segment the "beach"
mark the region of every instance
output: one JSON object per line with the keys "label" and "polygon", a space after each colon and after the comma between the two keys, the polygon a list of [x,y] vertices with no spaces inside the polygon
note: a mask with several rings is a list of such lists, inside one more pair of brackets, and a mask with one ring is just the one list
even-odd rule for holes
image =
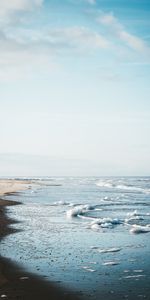
{"label": "beach", "polygon": [[150,192],[149,178],[142,178],[133,177],[125,178],[69,177],[57,178],[43,177],[39,178],[0,180],[0,211],[1,225],[0,230],[1,242],[0,251],[2,256],[0,260],[0,297],[11,299],[48,299],[117,300],[126,299],[131,300],[150,299],[150,291],[149,287],[150,277],[149,252],[150,244],[149,240],[150,226],[149,196]]}
{"label": "beach", "polygon": [[[29,273],[10,260],[2,257],[0,257],[0,298],[11,299],[25,300],[29,299],[43,299],[47,300],[52,299],[78,299],[66,290],[62,290],[53,284],[47,282],[41,277],[39,277],[33,274]],[[14,205],[18,205],[21,203],[13,201],[5,200],[3,198],[4,195],[10,195],[29,188],[33,182],[28,181],[14,180],[6,180],[2,179],[4,180],[0,180],[0,241],[7,235],[14,233],[16,229],[9,227],[9,225],[15,223],[13,219],[8,218],[6,214],[6,210],[8,206]]]}
{"label": "beach", "polygon": [[150,0],[4,0],[0,0],[0,299],[19,300],[150,300],[150,141],[149,137],[150,131]]}

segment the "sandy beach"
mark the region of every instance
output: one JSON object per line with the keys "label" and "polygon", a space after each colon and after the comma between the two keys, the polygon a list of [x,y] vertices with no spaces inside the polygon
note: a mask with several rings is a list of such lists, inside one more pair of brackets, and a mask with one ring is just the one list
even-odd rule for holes
{"label": "sandy beach", "polygon": [[[5,258],[0,257],[0,297],[7,299],[50,299],[78,299],[69,292],[65,290],[61,290],[56,286],[33,274],[27,272],[11,261]],[[15,222],[7,217],[6,212],[7,206],[12,205],[16,205],[20,204],[19,202],[4,200],[3,196],[18,192],[29,188],[32,183],[28,181],[6,180],[0,180],[0,240],[9,234],[11,234],[16,231],[8,226]]]}
{"label": "sandy beach", "polygon": [[[25,300],[36,299],[44,300],[55,299],[110,300],[118,300],[125,299],[132,300],[145,299],[149,300],[149,280],[150,276],[149,269],[149,218],[149,179],[126,178],[122,180],[121,190],[118,194],[118,180],[120,190],[120,179],[102,179],[92,181],[88,178],[82,178],[76,179],[40,179],[35,180],[13,180],[0,180],[0,238],[1,242],[0,273],[0,298]],[[97,200],[94,207],[93,199],[98,196],[103,198]],[[88,205],[86,195],[91,195]],[[109,198],[105,196],[110,189]],[[122,194],[123,186],[126,192]],[[77,205],[80,200],[83,205]],[[115,190],[114,195],[111,189]]]}
{"label": "sandy beach", "polygon": [[13,180],[5,179],[0,179],[0,196],[6,195],[7,194],[16,193],[16,192],[24,190],[30,188],[32,182],[28,180],[27,181],[25,180],[21,180],[11,179]]}

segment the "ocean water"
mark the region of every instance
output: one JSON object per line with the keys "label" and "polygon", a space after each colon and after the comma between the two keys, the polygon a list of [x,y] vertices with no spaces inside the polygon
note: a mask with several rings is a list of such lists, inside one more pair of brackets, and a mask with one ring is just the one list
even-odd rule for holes
{"label": "ocean water", "polygon": [[14,206],[8,208],[8,215],[20,222],[12,226],[20,230],[15,234],[7,236],[2,242],[0,246],[1,255],[8,257],[18,262],[30,271],[34,272],[42,276],[46,279],[73,290],[77,293],[84,299],[99,299],[100,293],[108,299],[116,299],[116,295],[121,298],[134,299],[150,299],[150,195],[150,177],[81,177],[83,178],[75,177],[54,178],[33,178],[37,184],[31,185],[29,190],[21,192],[18,195],[6,196],[6,199],[11,199],[21,201],[22,205]]}

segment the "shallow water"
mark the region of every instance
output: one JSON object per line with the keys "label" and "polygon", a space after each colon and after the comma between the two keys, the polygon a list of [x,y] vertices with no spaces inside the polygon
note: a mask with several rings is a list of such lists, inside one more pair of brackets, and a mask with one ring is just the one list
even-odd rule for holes
{"label": "shallow water", "polygon": [[108,299],[115,299],[118,292],[120,299],[124,297],[128,299],[144,298],[149,299],[150,263],[150,178],[146,177],[104,178],[90,177],[92,178],[45,178],[37,179],[39,185],[21,193],[17,196],[5,197],[20,201],[24,204],[8,208],[8,214],[20,222],[14,226],[22,230],[5,238],[0,246],[0,251],[3,256],[11,258],[20,263],[31,271],[38,273],[46,278],[59,284],[76,290],[84,298],[98,299],[99,290]]}

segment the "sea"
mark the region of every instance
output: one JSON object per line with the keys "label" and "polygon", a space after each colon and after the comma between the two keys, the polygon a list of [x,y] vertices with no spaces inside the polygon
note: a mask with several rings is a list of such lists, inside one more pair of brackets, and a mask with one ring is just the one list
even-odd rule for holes
{"label": "sea", "polygon": [[150,177],[41,177],[34,178],[18,178],[18,180],[34,180],[34,184],[30,184],[28,190],[14,194],[5,196],[5,199],[14,200],[22,202],[22,205],[12,206],[6,209],[8,216],[18,221],[10,226],[17,228],[17,232],[6,237],[2,241],[0,247],[0,252],[2,256],[9,258],[18,263],[29,271],[35,273],[56,284],[72,290],[83,299],[93,299],[97,300],[102,299],[150,299]]}

